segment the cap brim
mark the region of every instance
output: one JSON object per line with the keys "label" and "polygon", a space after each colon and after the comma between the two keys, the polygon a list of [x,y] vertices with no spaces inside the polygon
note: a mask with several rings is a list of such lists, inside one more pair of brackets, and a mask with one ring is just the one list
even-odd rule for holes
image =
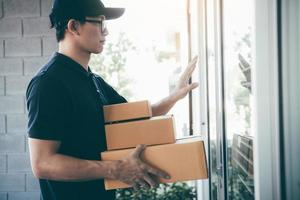
{"label": "cap brim", "polygon": [[120,17],[124,14],[125,10],[124,8],[110,8],[108,7],[107,9],[107,7],[102,10],[102,11],[104,15],[107,20],[116,19]]}

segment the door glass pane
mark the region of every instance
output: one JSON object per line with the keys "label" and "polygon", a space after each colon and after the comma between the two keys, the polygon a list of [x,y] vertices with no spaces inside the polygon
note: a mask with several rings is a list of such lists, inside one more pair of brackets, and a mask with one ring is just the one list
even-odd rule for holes
{"label": "door glass pane", "polygon": [[216,95],[217,91],[216,86],[217,81],[216,72],[216,42],[215,37],[216,33],[215,26],[215,6],[214,1],[207,1],[207,8],[206,6],[207,13],[207,61],[208,79],[207,77],[208,85],[208,109],[209,113],[208,117],[209,125],[208,123],[209,131],[209,138],[210,170],[210,200],[214,200],[218,199],[218,194],[219,194],[218,190],[217,159],[217,106]]}
{"label": "door glass pane", "polygon": [[253,162],[253,134],[251,130],[252,100],[251,85],[251,69],[253,65],[252,41],[253,37],[254,9],[254,0],[224,0],[223,3],[223,60],[224,64],[225,108],[225,122],[227,153],[227,193],[228,199],[254,199]]}

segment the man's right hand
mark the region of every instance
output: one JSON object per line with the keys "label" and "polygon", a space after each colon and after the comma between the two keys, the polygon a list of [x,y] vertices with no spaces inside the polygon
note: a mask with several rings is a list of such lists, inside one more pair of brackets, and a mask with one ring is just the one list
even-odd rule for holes
{"label": "man's right hand", "polygon": [[115,178],[127,184],[132,186],[136,189],[140,188],[138,187],[143,187],[147,188],[154,187],[158,186],[158,183],[154,176],[163,178],[168,179],[170,179],[170,176],[166,173],[151,166],[142,161],[140,157],[142,152],[143,152],[146,147],[146,145],[138,145],[136,148],[130,155],[123,159],[119,161],[118,165],[115,171]]}

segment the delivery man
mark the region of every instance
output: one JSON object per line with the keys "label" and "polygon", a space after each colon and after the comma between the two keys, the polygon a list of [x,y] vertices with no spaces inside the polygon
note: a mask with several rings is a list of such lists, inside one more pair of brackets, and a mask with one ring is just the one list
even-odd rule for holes
{"label": "delivery man", "polygon": [[[29,122],[28,127],[29,143],[31,163],[34,175],[39,179],[42,200],[86,200],[99,199],[108,200],[115,199],[115,191],[105,191],[103,178],[117,179],[135,187],[154,187],[158,184],[155,177],[169,178],[168,174],[152,167],[142,161],[139,156],[146,147],[140,144],[132,154],[118,161],[101,161],[100,153],[106,150],[103,113],[102,106],[108,104],[123,103],[127,101],[98,75],[92,73],[88,65],[92,53],[97,54],[102,52],[108,32],[105,25],[105,21],[120,17],[125,10],[121,8],[107,8],[98,0],[55,0],[50,16],[51,26],[56,29],[56,35],[59,46],[59,50],[53,56],[50,61],[41,68],[31,81],[27,89],[26,96]],[[196,57],[189,65],[181,77],[177,86],[172,94],[152,106],[153,115],[162,115],[167,113],[176,102],[184,97],[193,89],[197,87],[197,83],[189,84],[188,81],[196,65]]]}

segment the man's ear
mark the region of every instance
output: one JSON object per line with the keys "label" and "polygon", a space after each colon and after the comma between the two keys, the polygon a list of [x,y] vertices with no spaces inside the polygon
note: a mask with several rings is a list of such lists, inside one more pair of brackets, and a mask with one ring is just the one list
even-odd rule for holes
{"label": "man's ear", "polygon": [[72,19],[68,21],[67,28],[69,32],[75,35],[80,35],[79,30],[80,23],[77,21],[73,19]]}

